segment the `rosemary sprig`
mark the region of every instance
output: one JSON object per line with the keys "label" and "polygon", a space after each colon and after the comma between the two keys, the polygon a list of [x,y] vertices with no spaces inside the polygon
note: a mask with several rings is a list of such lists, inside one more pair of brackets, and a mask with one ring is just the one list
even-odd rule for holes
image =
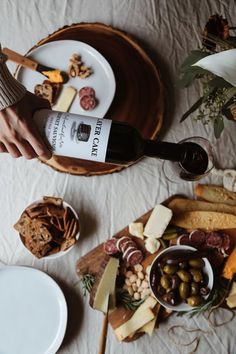
{"label": "rosemary sprig", "polygon": [[88,274],[84,274],[81,279],[83,290],[83,294],[85,297],[87,292],[90,293],[93,285],[95,282],[95,276],[91,274],[87,273]]}
{"label": "rosemary sprig", "polygon": [[117,294],[117,302],[122,305],[127,309],[135,311],[141,304],[145,301],[146,297],[140,300],[134,300],[128,292],[124,289],[118,289]]}

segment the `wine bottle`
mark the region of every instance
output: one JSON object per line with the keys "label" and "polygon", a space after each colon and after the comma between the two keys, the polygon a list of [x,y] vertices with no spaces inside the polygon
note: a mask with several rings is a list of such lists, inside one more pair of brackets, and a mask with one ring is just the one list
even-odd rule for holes
{"label": "wine bottle", "polygon": [[54,155],[73,157],[93,161],[125,165],[131,164],[144,156],[149,156],[172,161],[178,161],[189,173],[204,173],[207,167],[208,159],[206,152],[200,145],[193,143],[185,143],[181,144],[143,139],[137,129],[124,122],[112,121],[110,120],[48,110],[43,109],[35,113],[34,118],[36,124],[51,148]]}

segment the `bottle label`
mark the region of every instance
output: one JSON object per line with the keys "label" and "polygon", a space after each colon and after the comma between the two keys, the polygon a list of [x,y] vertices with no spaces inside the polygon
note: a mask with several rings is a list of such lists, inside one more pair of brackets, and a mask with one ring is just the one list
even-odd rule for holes
{"label": "bottle label", "polygon": [[52,149],[52,153],[55,155],[72,157],[94,161],[101,162],[105,162],[107,147],[111,125],[111,120],[106,119],[96,118],[73,114],[46,110],[40,110],[35,113],[34,118],[40,131],[43,132]]}

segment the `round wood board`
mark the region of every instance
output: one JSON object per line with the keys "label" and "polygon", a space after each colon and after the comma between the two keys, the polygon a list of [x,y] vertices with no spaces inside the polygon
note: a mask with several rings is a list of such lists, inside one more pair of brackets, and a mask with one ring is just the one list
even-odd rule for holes
{"label": "round wood board", "polygon": [[[82,41],[90,45],[99,51],[108,61],[113,69],[116,81],[116,91],[114,99],[105,117],[117,121],[124,121],[136,127],[145,139],[155,139],[162,126],[164,107],[164,89],[157,68],[150,58],[137,42],[124,32],[103,24],[97,23],[80,23],[62,28],[39,42],[33,49],[41,45],[52,41],[69,39]],[[52,159],[46,162],[50,166],[59,171],[79,175],[100,175],[115,172],[120,170],[125,167],[116,165],[100,163],[65,157],[54,156]]]}

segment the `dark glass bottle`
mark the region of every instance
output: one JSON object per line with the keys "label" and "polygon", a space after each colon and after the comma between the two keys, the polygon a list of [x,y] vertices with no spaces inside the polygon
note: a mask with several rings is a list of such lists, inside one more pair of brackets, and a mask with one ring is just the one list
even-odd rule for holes
{"label": "dark glass bottle", "polygon": [[156,157],[161,159],[179,162],[185,170],[193,174],[202,174],[206,171],[208,163],[208,156],[204,149],[198,144],[189,142],[181,144],[172,143],[153,140],[144,140],[137,129],[125,123],[115,122],[113,121],[111,125],[105,161],[111,163],[125,165],[132,163],[144,156]]}

